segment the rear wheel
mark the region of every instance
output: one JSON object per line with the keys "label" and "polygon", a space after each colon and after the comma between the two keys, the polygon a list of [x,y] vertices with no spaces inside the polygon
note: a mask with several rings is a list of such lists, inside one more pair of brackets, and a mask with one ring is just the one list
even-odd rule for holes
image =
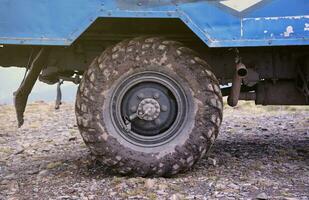
{"label": "rear wheel", "polygon": [[92,152],[101,161],[115,171],[122,174],[167,176],[189,169],[209,151],[218,133],[222,118],[222,97],[218,82],[207,64],[202,60],[191,50],[185,47],[180,43],[157,38],[138,38],[122,42],[114,47],[106,50],[97,58],[93,62],[85,73],[77,94],[76,107],[77,121],[82,137]]}

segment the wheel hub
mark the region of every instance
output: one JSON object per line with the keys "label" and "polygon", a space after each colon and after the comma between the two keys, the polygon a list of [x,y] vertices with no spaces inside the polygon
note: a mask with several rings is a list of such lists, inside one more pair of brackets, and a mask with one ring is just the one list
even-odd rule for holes
{"label": "wheel hub", "polygon": [[115,125],[117,126],[120,134],[127,140],[133,143],[144,146],[150,146],[163,144],[177,135],[182,126],[185,119],[187,107],[187,100],[184,92],[175,80],[159,72],[151,72],[147,71],[136,74],[129,77],[118,85],[112,98],[112,114]]}
{"label": "wheel hub", "polygon": [[152,121],[158,118],[160,114],[160,106],[159,102],[154,99],[150,98],[145,98],[147,99],[142,100],[139,105],[138,107],[137,114],[139,118],[148,121]]}

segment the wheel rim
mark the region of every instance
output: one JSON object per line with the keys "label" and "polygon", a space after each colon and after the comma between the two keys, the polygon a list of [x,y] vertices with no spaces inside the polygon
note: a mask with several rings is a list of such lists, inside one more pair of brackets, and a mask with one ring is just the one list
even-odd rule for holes
{"label": "wheel rim", "polygon": [[136,145],[144,147],[150,147],[159,146],[169,142],[180,133],[186,120],[186,114],[188,110],[188,103],[187,96],[179,83],[174,79],[162,73],[151,71],[147,71],[132,75],[117,85],[112,96],[110,108],[112,121],[118,133],[126,140]]}

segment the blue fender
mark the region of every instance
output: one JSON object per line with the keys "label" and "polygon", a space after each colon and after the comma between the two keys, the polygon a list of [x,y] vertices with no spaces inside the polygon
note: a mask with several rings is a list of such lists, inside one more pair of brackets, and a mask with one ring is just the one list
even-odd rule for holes
{"label": "blue fender", "polygon": [[233,47],[256,46],[301,45],[309,45],[309,0],[51,0],[0,0],[0,44],[29,45],[54,45],[69,46],[98,18],[103,17],[108,18],[112,17],[131,18],[177,18],[181,20],[203,41],[210,47]]}

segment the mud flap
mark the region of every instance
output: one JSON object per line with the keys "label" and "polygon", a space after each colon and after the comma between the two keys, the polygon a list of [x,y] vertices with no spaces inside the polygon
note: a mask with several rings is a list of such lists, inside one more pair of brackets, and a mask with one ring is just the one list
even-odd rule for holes
{"label": "mud flap", "polygon": [[14,92],[14,103],[16,111],[18,123],[18,127],[22,126],[24,122],[24,113],[29,95],[32,90],[34,85],[40,74],[42,70],[45,66],[50,52],[50,48],[46,47],[48,48],[41,48],[34,59],[33,59],[31,63],[29,72],[25,78],[16,92]]}

